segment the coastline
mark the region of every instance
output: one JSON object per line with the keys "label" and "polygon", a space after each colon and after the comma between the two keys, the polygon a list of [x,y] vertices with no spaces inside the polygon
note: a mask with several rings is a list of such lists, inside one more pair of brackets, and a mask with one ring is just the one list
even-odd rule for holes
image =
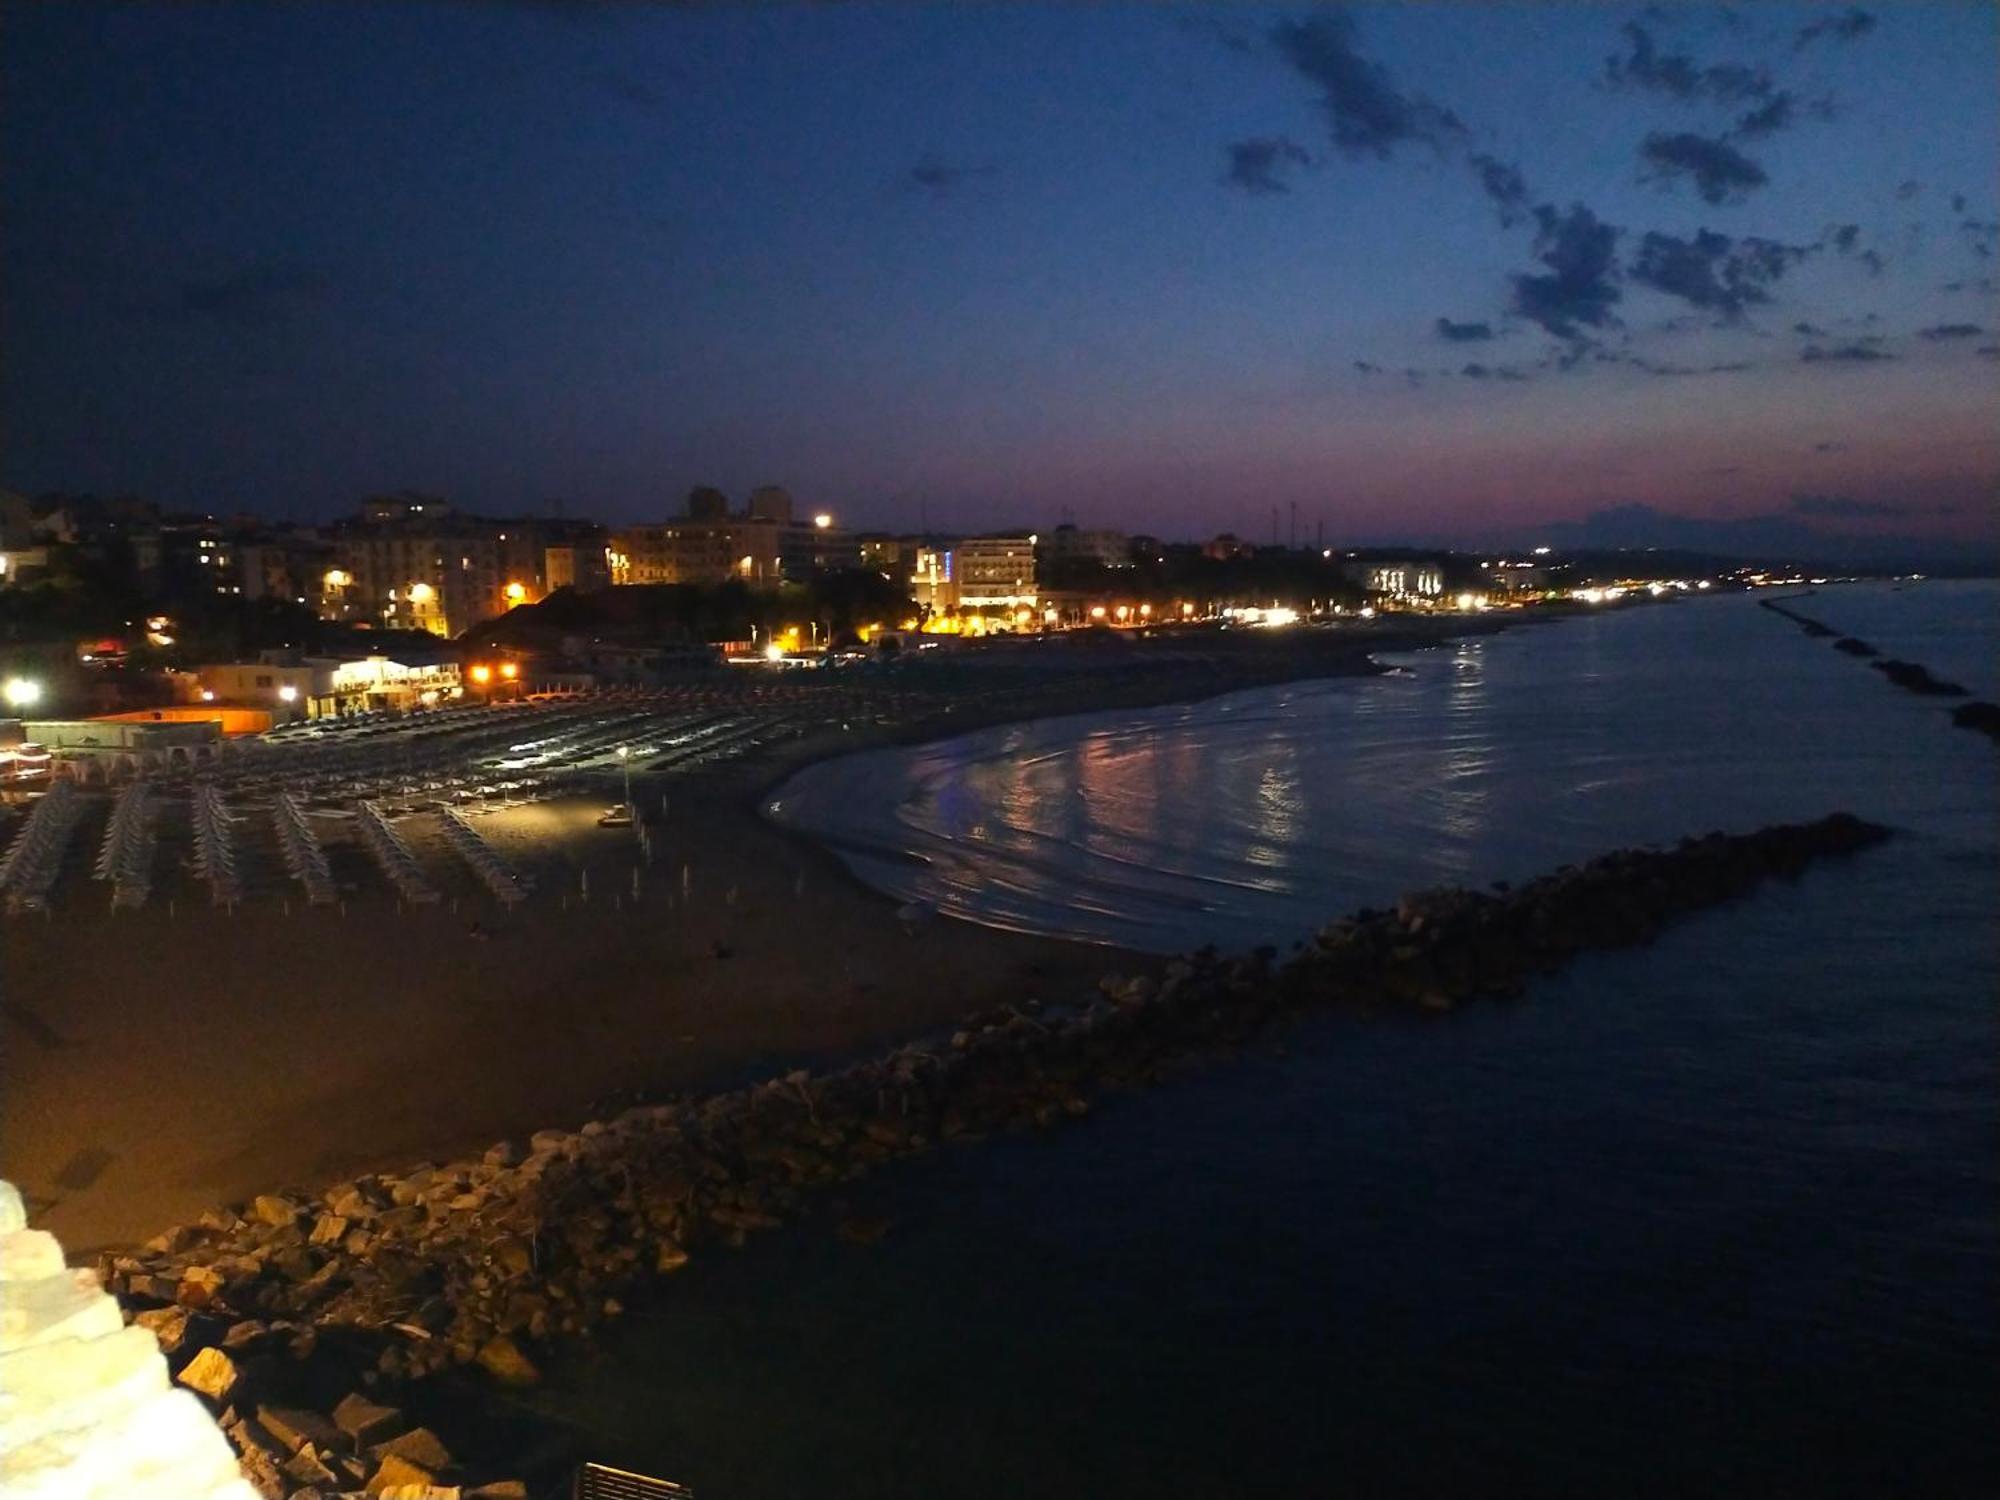
{"label": "coastline", "polygon": [[[1073,673],[1000,694],[956,698],[945,710],[890,727],[812,734],[751,765],[665,786],[672,801],[660,858],[632,895],[630,844],[594,826],[595,798],[515,810],[481,825],[503,851],[541,876],[541,894],[507,917],[466,891],[434,909],[405,909],[380,889],[353,897],[343,911],[280,908],[276,894],[228,915],[183,894],[135,914],[64,910],[51,922],[8,925],[7,1016],[14,1033],[4,1105],[5,1174],[23,1185],[36,1216],[80,1255],[135,1241],[217,1204],[478,1151],[489,1143],[792,1065],[822,1065],[896,1044],[1005,1002],[1088,989],[1108,965],[1145,973],[1162,960],[1114,948],[941,921],[906,932],[889,899],[861,883],[831,850],[760,815],[764,794],[808,763],[860,748],[946,738],[996,724],[1186,701],[1287,681],[1370,672],[1372,651],[1412,649],[1513,622],[1451,620],[1215,653],[1196,662],[1134,660],[1129,674]],[[152,983],[165,974],[203,992],[199,1014],[164,1012]],[[595,871],[586,903],[577,877]]]}

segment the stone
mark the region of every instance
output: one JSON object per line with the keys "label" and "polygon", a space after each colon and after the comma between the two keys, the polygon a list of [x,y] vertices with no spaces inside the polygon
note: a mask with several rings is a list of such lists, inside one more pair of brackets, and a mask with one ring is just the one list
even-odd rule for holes
{"label": "stone", "polygon": [[660,1242],[655,1259],[655,1270],[660,1273],[667,1273],[675,1271],[685,1266],[689,1259],[688,1252],[675,1241],[668,1239]]}
{"label": "stone", "polygon": [[178,1352],[186,1340],[188,1332],[189,1315],[186,1310],[176,1306],[141,1311],[132,1318],[133,1323],[152,1332],[164,1353],[171,1354]]}
{"label": "stone", "polygon": [[511,1141],[502,1141],[489,1148],[484,1154],[482,1160],[487,1166],[508,1167],[518,1165],[523,1158],[523,1152],[517,1144]]}
{"label": "stone", "polygon": [[357,1393],[350,1393],[333,1408],[332,1419],[337,1429],[346,1436],[351,1446],[358,1451],[384,1441],[404,1425],[400,1410],[370,1401]]}
{"label": "stone", "polygon": [[398,1486],[411,1486],[430,1487],[436,1475],[408,1460],[392,1454],[384,1457],[367,1483],[366,1493],[379,1496],[385,1491]]}
{"label": "stone", "polygon": [[316,1245],[328,1245],[338,1242],[346,1235],[350,1221],[346,1216],[326,1212],[318,1217],[309,1238],[309,1243]]}
{"label": "stone", "polygon": [[22,1228],[0,1235],[0,1282],[40,1280],[60,1274],[67,1268],[59,1243],[52,1234],[42,1231]]}
{"label": "stone", "polygon": [[334,1472],[321,1460],[318,1451],[309,1443],[303,1446],[281,1465],[282,1471],[288,1477],[302,1484],[314,1486],[335,1487],[339,1481]]}
{"label": "stone", "polygon": [[258,1195],[251,1204],[251,1215],[257,1220],[274,1228],[293,1224],[298,1216],[298,1207],[289,1200],[278,1195]]}
{"label": "stone", "polygon": [[505,1479],[480,1485],[464,1491],[463,1500],[529,1500],[529,1492],[524,1481],[516,1479]]}
{"label": "stone", "polygon": [[540,1379],[539,1371],[512,1339],[503,1333],[488,1340],[478,1351],[477,1361],[481,1367],[504,1384],[519,1385],[532,1385]]}
{"label": "stone", "polygon": [[418,1427],[371,1448],[370,1452],[380,1463],[395,1459],[419,1466],[434,1475],[452,1466],[452,1458],[448,1450],[434,1432],[427,1428]]}
{"label": "stone", "polygon": [[221,1342],[221,1347],[233,1353],[239,1353],[251,1348],[264,1340],[269,1332],[268,1325],[256,1320],[243,1320],[231,1324],[225,1333]]}
{"label": "stone", "polygon": [[331,1450],[340,1446],[342,1434],[333,1422],[319,1413],[304,1408],[282,1407],[260,1404],[257,1409],[257,1419],[268,1432],[289,1451],[296,1452],[309,1446],[317,1450]]}
{"label": "stone", "polygon": [[219,1270],[210,1266],[189,1266],[183,1270],[175,1289],[175,1300],[184,1307],[195,1309],[207,1308],[219,1297],[226,1280]]}
{"label": "stone", "polygon": [[239,1373],[234,1361],[220,1349],[212,1347],[201,1350],[176,1377],[181,1384],[219,1403],[226,1400],[237,1381]]}

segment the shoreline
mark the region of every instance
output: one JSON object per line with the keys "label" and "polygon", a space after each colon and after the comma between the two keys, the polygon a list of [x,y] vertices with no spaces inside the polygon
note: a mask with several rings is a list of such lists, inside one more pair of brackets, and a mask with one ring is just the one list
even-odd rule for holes
{"label": "shoreline", "polygon": [[[797,1065],[823,1066],[896,1044],[998,1004],[1092,983],[1108,964],[1141,972],[1164,957],[952,921],[905,932],[888,897],[861,882],[833,849],[762,816],[765,795],[807,764],[857,750],[942,739],[1000,724],[1194,701],[1278,683],[1368,673],[1373,651],[1416,649],[1518,622],[1450,619],[1302,641],[1235,641],[1189,662],[1125,642],[1129,673],[1078,672],[950,704],[903,724],[809,734],[750,764],[668,782],[667,856],[630,895],[631,846],[594,826],[595,798],[499,813],[481,824],[505,854],[543,877],[541,894],[509,916],[466,893],[431,909],[403,908],[380,889],[353,898],[345,915],[257,900],[233,915],[168,895],[136,914],[62,910],[52,921],[8,924],[7,1020],[14,1032],[4,1107],[5,1175],[23,1185],[35,1216],[81,1255],[126,1245],[216,1204],[464,1153],[501,1139]],[[595,871],[590,901],[556,884]]]}

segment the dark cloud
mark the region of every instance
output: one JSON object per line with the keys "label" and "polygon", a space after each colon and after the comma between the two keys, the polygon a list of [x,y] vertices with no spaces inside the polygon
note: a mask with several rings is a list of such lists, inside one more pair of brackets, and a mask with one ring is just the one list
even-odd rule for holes
{"label": "dark cloud", "polygon": [[1828,453],[1846,451],[1848,444],[1836,441],[1824,441],[1813,444],[1813,452]]}
{"label": "dark cloud", "polygon": [[1478,153],[1471,156],[1470,163],[1482,189],[1498,209],[1503,225],[1511,226],[1525,216],[1528,208],[1529,191],[1522,173],[1514,166],[1488,154]]}
{"label": "dark cloud", "polygon": [[1920,330],[1919,336],[1929,341],[1944,341],[1980,337],[1987,331],[1980,325],[1969,323],[1948,323],[1937,325]]}
{"label": "dark cloud", "polygon": [[1662,93],[1682,101],[1709,100],[1724,103],[1744,103],[1769,99],[1775,91],[1771,76],[1762,68],[1732,63],[1701,66],[1686,52],[1662,52],[1648,30],[1637,23],[1628,23],[1622,28],[1629,50],[1606,59],[1606,78],[1614,87],[1642,89]]}
{"label": "dark cloud", "polygon": [[1858,8],[1852,8],[1839,14],[1821,18],[1808,24],[1798,32],[1795,45],[1801,47],[1821,38],[1837,41],[1853,41],[1873,30],[1876,23],[1874,15]]}
{"label": "dark cloud", "polygon": [[1748,305],[1770,301],[1769,287],[1807,253],[1805,248],[1756,237],[1736,238],[1702,229],[1691,240],[1653,231],[1645,235],[1628,269],[1633,280],[1734,321]]}
{"label": "dark cloud", "polygon": [[326,279],[319,273],[299,268],[255,263],[217,276],[186,279],[175,288],[171,309],[187,316],[238,329],[265,328],[287,319],[325,297]]}
{"label": "dark cloud", "polygon": [[1740,199],[1769,181],[1762,167],[1727,142],[1687,132],[1654,132],[1647,137],[1641,148],[1641,159],[1650,167],[1650,175],[1659,180],[1673,180],[1683,176],[1691,177],[1701,198],[1714,206]]}
{"label": "dark cloud", "polygon": [[1903,507],[1885,503],[1831,495],[1797,495],[1791,501],[1791,509],[1800,514],[1813,517],[1847,519],[1888,517],[1903,514]]}
{"label": "dark cloud", "polygon": [[908,171],[905,181],[911,188],[939,197],[947,196],[975,178],[992,174],[996,170],[990,166],[969,166],[953,164],[927,155]]}
{"label": "dark cloud", "polygon": [[1840,254],[1853,254],[1858,240],[1859,226],[1851,223],[1833,227],[1827,233],[1824,241]]}
{"label": "dark cloud", "polygon": [[1288,193],[1290,189],[1284,175],[1312,164],[1312,157],[1304,148],[1285,137],[1260,137],[1234,142],[1226,148],[1229,160],[1223,182],[1254,195],[1271,195]]}
{"label": "dark cloud", "polygon": [[1354,369],[1365,375],[1381,373],[1383,369],[1379,365],[1365,361],[1354,361]]}
{"label": "dark cloud", "polygon": [[1802,336],[1812,338],[1821,338],[1827,336],[1825,330],[1805,321],[1801,321],[1793,323],[1793,331]]}
{"label": "dark cloud", "polygon": [[1491,366],[1481,363],[1466,363],[1456,373],[1463,378],[1478,380],[1496,380],[1504,382],[1524,382],[1531,378],[1520,370],[1510,366]]}
{"label": "dark cloud", "polygon": [[1622,295],[1617,284],[1616,252],[1620,230],[1601,221],[1583,204],[1573,204],[1567,213],[1560,213],[1546,203],[1534,210],[1538,228],[1535,250],[1547,273],[1514,275],[1512,310],[1559,338],[1577,339],[1582,327],[1601,327],[1616,321],[1611,311]]}
{"label": "dark cloud", "polygon": [[1957,280],[1942,284],[1941,289],[1950,293],[1970,292],[1981,295],[1992,295],[1996,290],[1996,283],[1992,277],[1980,277],[1967,280]]}
{"label": "dark cloud", "polygon": [[1954,193],[1949,200],[1952,212],[1963,214],[1966,210],[1968,201],[1963,193]]}
{"label": "dark cloud", "polygon": [[1436,319],[1435,328],[1439,337],[1450,342],[1471,342],[1492,340],[1495,336],[1491,324],[1484,322],[1456,322],[1444,317]]}
{"label": "dark cloud", "polygon": [[1897,357],[1868,343],[1851,343],[1832,347],[1809,345],[1799,354],[1800,362],[1816,363],[1821,362],[1852,362],[1857,363],[1891,361]]}
{"label": "dark cloud", "polygon": [[1683,378],[1742,372],[1753,367],[1746,361],[1732,361],[1693,365],[1656,361],[1641,356],[1600,351],[1599,356],[1604,362],[1624,364],[1650,375],[1669,378]]}
{"label": "dark cloud", "polygon": [[1773,135],[1795,123],[1797,116],[1796,98],[1788,91],[1780,91],[1761,104],[1741,115],[1730,132],[1732,139],[1757,140]]}
{"label": "dark cloud", "polygon": [[1988,359],[2000,359],[2000,345],[1986,345],[1978,348],[1975,352],[1981,357]]}
{"label": "dark cloud", "polygon": [[1880,276],[1883,272],[1885,264],[1884,257],[1877,251],[1871,249],[1859,252],[1856,258],[1867,268],[1871,275]]}
{"label": "dark cloud", "polygon": [[2000,245],[2000,222],[1986,220],[1966,219],[1959,226],[1969,248],[1983,258],[1991,258],[1995,252],[1996,245]]}
{"label": "dark cloud", "polygon": [[1347,156],[1385,158],[1404,143],[1426,144],[1441,149],[1462,140],[1468,132],[1452,112],[1397,88],[1384,68],[1356,51],[1353,22],[1344,12],[1336,10],[1276,25],[1270,36],[1286,63],[1316,86],[1334,147]]}
{"label": "dark cloud", "polygon": [[1910,201],[1920,195],[1923,189],[1923,184],[1915,179],[1907,179],[1899,183],[1895,191],[1895,196],[1898,201]]}

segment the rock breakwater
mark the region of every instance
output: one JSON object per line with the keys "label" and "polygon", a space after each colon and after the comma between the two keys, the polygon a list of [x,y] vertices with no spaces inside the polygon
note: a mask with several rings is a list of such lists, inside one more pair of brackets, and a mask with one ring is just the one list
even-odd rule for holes
{"label": "rock breakwater", "polygon": [[[1761,607],[1795,622],[1809,637],[1835,637],[1834,649],[1863,660],[1895,685],[1919,696],[1969,698],[1969,691],[1957,683],[1936,677],[1923,664],[1882,656],[1878,649],[1862,639],[1843,636],[1826,625],[1774,599],[1760,601]],[[1974,730],[2000,743],[2000,707],[1978,699],[1955,708],[1951,719],[1955,726]]]}
{"label": "rock breakwater", "polygon": [[[408,1381],[461,1367],[513,1385],[534,1382],[540,1349],[617,1316],[633,1287],[808,1211],[820,1190],[945,1143],[1086,1115],[1096,1094],[1154,1082],[1187,1063],[1226,1052],[1282,1018],[1327,1004],[1447,1010],[1483,996],[1507,996],[1578,951],[1645,943],[1671,920],[1883,840],[1888,830],[1842,813],[1815,822],[1685,840],[1672,848],[1619,851],[1512,888],[1431,890],[1333,922],[1282,962],[1271,948],[1232,958],[1204,950],[1139,974],[1106,976],[1096,993],[1053,1005],[1030,1000],[968,1017],[956,1032],[834,1071],[793,1071],[747,1088],[632,1109],[614,1119],[495,1146],[479,1159],[366,1176],[314,1193],[274,1193],[174,1230],[101,1265],[105,1280],[176,1361],[177,1378],[221,1410],[253,1481],[268,1496],[404,1485],[445,1487],[462,1474],[447,1446],[424,1428],[413,1438],[393,1407]],[[368,1387],[314,1410],[296,1391],[328,1389],[327,1363]],[[323,1372],[309,1383],[286,1371],[319,1361]]]}

